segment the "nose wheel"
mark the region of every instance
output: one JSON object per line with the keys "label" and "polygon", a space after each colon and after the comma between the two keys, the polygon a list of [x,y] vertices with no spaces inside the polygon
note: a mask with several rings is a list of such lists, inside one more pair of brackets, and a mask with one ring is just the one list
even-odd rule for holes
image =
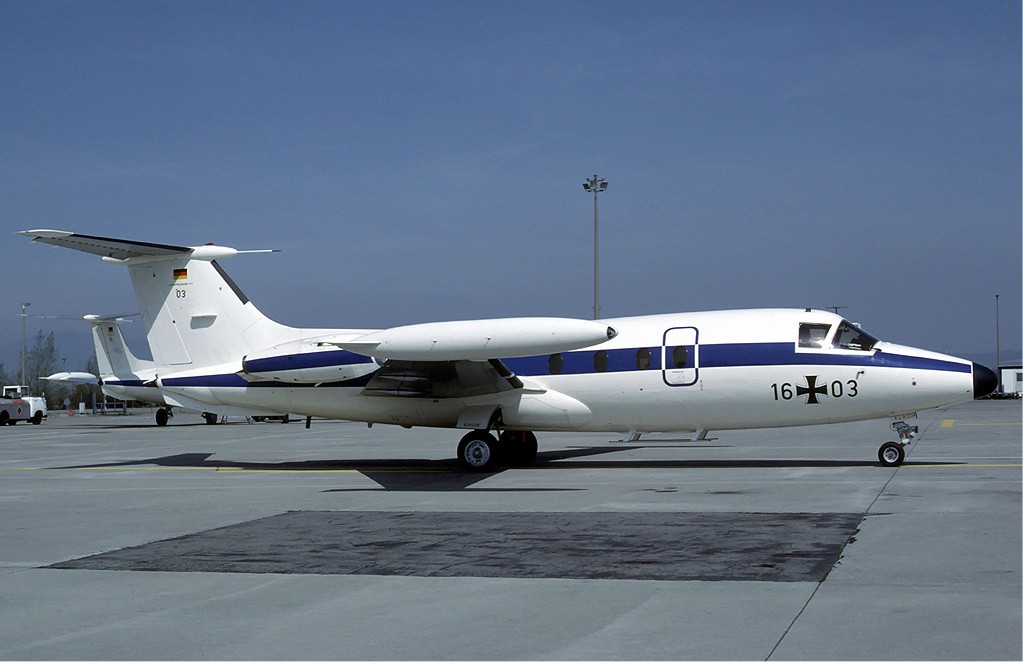
{"label": "nose wheel", "polygon": [[901,465],[903,463],[905,456],[904,446],[898,442],[890,441],[885,443],[879,448],[878,455],[880,463],[884,466],[893,467]]}
{"label": "nose wheel", "polygon": [[902,464],[905,458],[905,447],[910,444],[910,439],[915,438],[918,432],[918,426],[911,426],[903,421],[898,421],[891,424],[891,429],[899,435],[899,441],[888,441],[881,445],[878,452],[878,457],[879,461],[883,466],[892,467],[896,467]]}

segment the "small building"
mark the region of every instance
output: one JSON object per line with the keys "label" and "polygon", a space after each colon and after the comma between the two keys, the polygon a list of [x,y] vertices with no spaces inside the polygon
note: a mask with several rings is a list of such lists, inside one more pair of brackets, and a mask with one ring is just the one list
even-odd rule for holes
{"label": "small building", "polygon": [[1003,365],[999,368],[1001,391],[1004,393],[1014,393],[1019,394],[1023,393],[1023,366],[1018,365],[1008,366]]}

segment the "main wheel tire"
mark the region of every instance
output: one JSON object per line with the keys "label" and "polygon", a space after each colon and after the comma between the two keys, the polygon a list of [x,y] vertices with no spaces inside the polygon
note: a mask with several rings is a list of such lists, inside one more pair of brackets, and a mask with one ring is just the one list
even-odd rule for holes
{"label": "main wheel tire", "polygon": [[33,416],[31,420],[32,424],[37,425],[41,424],[43,419],[43,415],[42,411],[37,411]]}
{"label": "main wheel tire", "polygon": [[164,426],[168,424],[169,414],[167,408],[161,408],[156,411],[155,419],[158,426]]}
{"label": "main wheel tire", "polygon": [[465,435],[461,440],[458,446],[458,458],[463,467],[471,471],[481,472],[490,471],[497,465],[498,455],[498,441],[492,434],[482,431],[476,430]]}
{"label": "main wheel tire", "polygon": [[202,415],[207,425],[214,425],[218,423],[218,418],[217,414],[209,412],[204,412]]}
{"label": "main wheel tire", "polygon": [[530,431],[503,431],[500,436],[500,442],[510,463],[517,466],[528,466],[535,462],[538,448],[537,437]]}
{"label": "main wheel tire", "polygon": [[903,445],[896,442],[890,441],[881,445],[878,452],[878,457],[881,464],[888,467],[895,467],[901,465],[905,458],[905,451]]}

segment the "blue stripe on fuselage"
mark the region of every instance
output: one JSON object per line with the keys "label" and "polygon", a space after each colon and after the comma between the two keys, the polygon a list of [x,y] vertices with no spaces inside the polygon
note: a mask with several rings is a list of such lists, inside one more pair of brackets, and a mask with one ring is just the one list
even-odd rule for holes
{"label": "blue stripe on fuselage", "polygon": [[373,362],[371,358],[353,353],[346,350],[327,351],[244,360],[243,364],[246,371],[252,373],[265,373],[279,371],[364,364]]}
{"label": "blue stripe on fuselage", "polygon": [[298,383],[266,380],[268,381],[247,381],[236,373],[205,375],[198,375],[186,377],[168,377],[161,380],[162,385],[168,387],[215,387],[238,388],[246,387],[257,388],[265,388],[269,387],[280,388],[345,387],[364,387],[375,374],[375,372],[352,379],[340,381],[319,383]]}
{"label": "blue stripe on fuselage", "polygon": [[[793,343],[739,343],[698,345],[698,368],[804,365],[824,365],[903,368],[971,373],[971,364],[878,351],[857,353],[825,350],[817,352],[797,352]],[[623,372],[661,369],[661,347],[651,347],[649,367],[640,368],[636,356],[640,348],[608,350],[608,366],[605,372]],[[594,368],[594,350],[562,353],[562,370],[557,374],[590,374],[599,372]],[[544,376],[552,374],[548,365],[549,355],[502,360],[515,373],[522,376]],[[694,350],[693,346],[687,346],[691,356]]]}
{"label": "blue stripe on fuselage", "polygon": [[829,365],[920,369],[970,373],[973,368],[970,364],[877,351],[872,353],[850,353],[824,350],[819,352],[797,352],[792,343],[737,343],[733,344],[701,345],[699,349],[699,368],[783,365]]}
{"label": "blue stripe on fuselage", "polygon": [[120,387],[139,387],[156,388],[156,385],[152,383],[137,379],[131,380],[105,379],[102,384],[103,386]]}
{"label": "blue stripe on fuselage", "polygon": [[[797,351],[793,343],[737,343],[698,345],[698,365],[699,369],[734,367],[814,365],[898,368],[968,373],[972,371],[971,364],[878,351],[861,353],[823,350],[816,352]],[[662,370],[661,347],[577,351],[560,353],[561,369],[555,374],[568,375],[653,371]],[[164,378],[162,384],[169,387],[275,387],[279,388],[326,387],[363,387],[374,377],[375,372],[353,379],[320,384],[271,381],[250,382],[235,373],[214,375]],[[261,372],[368,363],[370,359],[343,350],[259,359],[250,363],[249,368],[258,361]],[[513,373],[527,377],[551,376],[550,364],[551,354],[501,360]],[[607,354],[607,368],[598,372],[594,358],[599,351]],[[643,348],[649,352],[649,364],[641,368],[636,356]],[[691,357],[696,348],[687,345]]]}

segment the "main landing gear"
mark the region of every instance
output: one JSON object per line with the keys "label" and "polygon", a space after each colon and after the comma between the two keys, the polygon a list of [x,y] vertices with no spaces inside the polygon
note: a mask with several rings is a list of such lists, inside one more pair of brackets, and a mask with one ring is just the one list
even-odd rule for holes
{"label": "main landing gear", "polygon": [[458,458],[463,467],[471,471],[483,472],[490,471],[501,465],[524,466],[531,464],[535,461],[538,447],[536,437],[532,432],[504,430],[496,438],[492,432],[481,430],[474,430],[464,436],[458,446]]}
{"label": "main landing gear", "polygon": [[157,426],[166,426],[169,419],[174,416],[170,407],[162,407],[156,410],[155,419]]}
{"label": "main landing gear", "polygon": [[899,435],[899,441],[888,441],[881,445],[878,452],[878,457],[880,462],[883,466],[894,467],[901,465],[905,458],[905,447],[910,444],[910,439],[915,438],[918,432],[918,426],[911,426],[903,421],[896,421],[891,424],[891,429]]}

